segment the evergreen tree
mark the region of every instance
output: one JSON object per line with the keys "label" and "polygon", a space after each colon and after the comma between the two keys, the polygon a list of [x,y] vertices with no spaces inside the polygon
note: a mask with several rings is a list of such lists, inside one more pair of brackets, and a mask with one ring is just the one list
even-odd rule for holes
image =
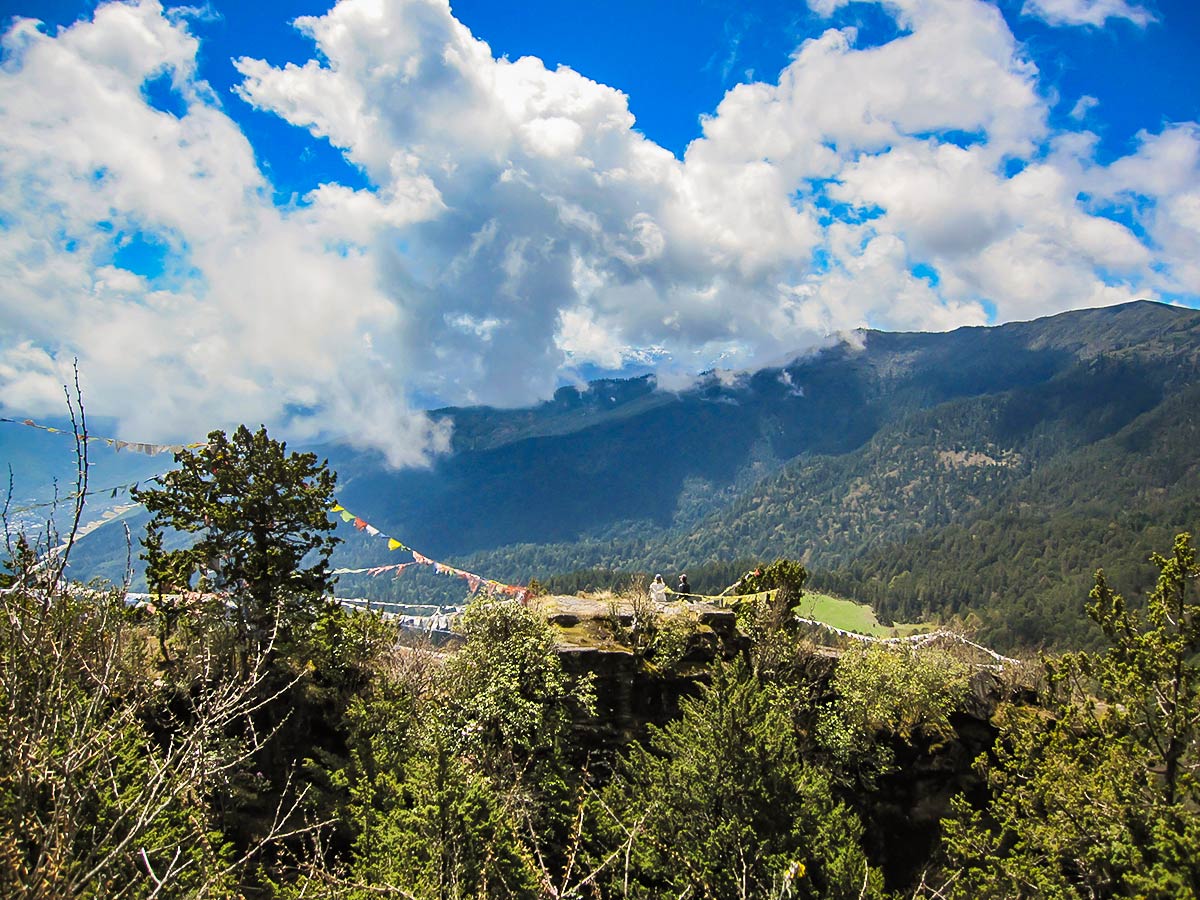
{"label": "evergreen tree", "polygon": [[[336,525],[328,518],[336,476],[311,453],[287,453],[286,445],[269,437],[264,427],[253,433],[242,425],[230,436],[214,430],[203,448],[178,452],[174,458],[180,467],[160,478],[161,487],[136,491],[133,497],[151,513],[144,542],[148,581],[154,593],[165,594],[192,591],[227,593],[234,604],[236,626],[244,645],[265,639],[277,621],[286,628],[310,620],[320,598],[329,592],[334,581],[327,559],[339,540],[330,533]],[[188,546],[165,550],[163,530],[167,528],[196,537]],[[180,608],[168,602],[162,611],[168,632]]]}
{"label": "evergreen tree", "polygon": [[615,829],[607,815],[598,815],[597,832],[613,827],[615,839],[628,844],[623,867],[613,866],[613,895],[632,897],[686,896],[714,900],[737,897],[856,898],[881,896],[881,874],[870,866],[861,847],[862,826],[851,810],[835,798],[828,774],[803,761],[792,723],[790,699],[739,662],[716,670],[700,697],[682,701],[682,716],[661,729],[651,728],[649,747],[631,747],[623,777],[612,785],[604,811],[615,810],[621,819]]}
{"label": "evergreen tree", "polygon": [[973,811],[960,802],[957,819],[947,823],[947,848],[953,865],[951,889],[937,896],[984,898],[1131,896],[1173,898],[1200,896],[1200,824],[1195,813],[1200,799],[1200,660],[1200,609],[1194,586],[1200,571],[1189,535],[1180,534],[1171,557],[1153,556],[1161,574],[1142,611],[1132,609],[1099,572],[1087,611],[1102,628],[1111,645],[1102,654],[1078,653],[1048,666],[1050,716],[1044,708],[1011,707],[1007,712],[995,760],[986,767],[994,795],[986,811]]}

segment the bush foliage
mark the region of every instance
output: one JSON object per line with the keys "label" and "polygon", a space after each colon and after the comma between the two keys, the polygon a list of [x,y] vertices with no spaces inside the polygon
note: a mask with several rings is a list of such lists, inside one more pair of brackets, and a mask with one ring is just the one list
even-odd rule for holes
{"label": "bush foliage", "polygon": [[[160,573],[178,570],[180,587],[221,587],[232,601],[178,605],[167,631],[155,611],[127,606],[123,592],[66,585],[29,542],[12,540],[0,610],[0,896],[18,898],[574,898],[1185,897],[1200,893],[1200,660],[1199,566],[1189,535],[1179,535],[1170,556],[1154,556],[1159,581],[1142,602],[1128,603],[1099,572],[1086,610],[1106,639],[1102,649],[1043,659],[1039,691],[1010,692],[990,722],[971,719],[991,737],[936,835],[899,863],[887,846],[909,836],[890,831],[899,782],[921,783],[953,760],[981,669],[932,648],[880,644],[844,648],[837,659],[809,642],[791,614],[807,573],[793,560],[748,568],[741,590],[780,589],[772,602],[741,610],[747,645],[742,655],[686,679],[668,662],[682,655],[698,623],[684,615],[660,617],[639,650],[650,663],[628,691],[683,683],[677,711],[622,740],[597,742],[597,683],[565,666],[554,628],[522,603],[481,598],[457,622],[461,646],[440,649],[403,640],[394,621],[328,604],[314,591],[326,574],[285,555],[238,573],[236,549],[219,575],[193,551],[172,558],[151,535]],[[309,460],[298,504],[315,503],[329,485]],[[302,545],[321,551],[323,529],[306,512],[296,520]],[[198,470],[191,490],[222,493]],[[236,502],[270,496],[264,486]]]}

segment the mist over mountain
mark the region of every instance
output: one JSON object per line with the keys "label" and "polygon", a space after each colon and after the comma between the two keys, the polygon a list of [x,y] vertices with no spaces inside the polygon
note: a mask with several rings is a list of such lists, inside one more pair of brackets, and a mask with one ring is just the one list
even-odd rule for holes
{"label": "mist over mountain", "polygon": [[[338,497],[346,507],[422,553],[501,580],[541,579],[580,570],[675,572],[711,563],[786,555],[804,559],[815,583],[869,601],[886,617],[967,616],[988,636],[1006,645],[1088,641],[1081,610],[1094,567],[1108,565],[1118,585],[1132,591],[1150,577],[1148,550],[1169,545],[1169,532],[1194,528],[1200,492],[1196,454],[1200,389],[1200,313],[1147,301],[1025,322],[928,334],[867,331],[782,367],[738,376],[713,373],[685,392],[657,391],[652,378],[592,382],[586,389],[563,388],[547,403],[526,409],[450,408],[432,414],[454,422],[453,451],[423,470],[389,471],[380,456],[335,446],[317,448],[339,474]],[[343,577],[340,592],[383,599],[462,593],[460,581]],[[347,526],[339,565],[385,565],[401,556]],[[86,571],[117,551],[114,534],[83,541],[75,565]]]}

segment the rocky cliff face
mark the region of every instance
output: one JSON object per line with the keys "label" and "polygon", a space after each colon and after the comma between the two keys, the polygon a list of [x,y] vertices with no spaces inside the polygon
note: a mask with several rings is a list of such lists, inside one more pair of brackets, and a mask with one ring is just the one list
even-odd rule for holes
{"label": "rocky cliff face", "polygon": [[559,650],[566,670],[575,675],[591,675],[595,689],[597,717],[577,724],[592,750],[612,749],[644,736],[647,724],[661,725],[678,716],[680,699],[695,695],[706,680],[708,666],[718,659],[729,660],[747,647],[747,639],[738,632],[733,610],[705,603],[675,603],[655,608],[653,603],[617,599],[556,596],[539,599],[539,607],[560,634]]}
{"label": "rocky cliff face", "polygon": [[[576,723],[584,744],[600,770],[613,760],[622,746],[645,737],[647,725],[662,725],[679,715],[681,699],[699,694],[713,662],[731,659],[749,648],[749,640],[738,631],[734,611],[704,604],[677,604],[650,612],[626,601],[552,597],[541,600],[542,610],[560,632],[559,650],[565,669],[574,674],[592,676],[597,700],[596,716]],[[895,764],[868,789],[858,786],[853,801],[865,823],[867,844],[892,885],[910,884],[921,876],[913,867],[930,857],[939,838],[939,824],[955,796],[981,797],[985,787],[973,763],[992,747],[998,732],[991,719],[1011,691],[995,672],[981,667],[971,678],[969,694],[951,721],[954,734],[948,739],[916,736],[911,742],[884,736]],[[838,649],[814,646],[803,666],[815,698],[830,697],[840,654]],[[664,665],[653,640],[639,642],[652,627],[668,628],[672,616],[688,616],[690,630],[685,648]]]}
{"label": "rocky cliff face", "polygon": [[948,740],[918,740],[910,744],[894,739],[889,747],[895,755],[895,771],[880,778],[876,791],[862,798],[868,848],[883,869],[890,886],[913,884],[920,879],[919,866],[931,858],[940,836],[940,822],[950,811],[950,800],[961,794],[974,801],[984,801],[985,785],[974,765],[976,759],[990,751],[999,732],[991,720],[1007,691],[1000,678],[990,670],[980,670],[971,679],[971,693],[962,709],[950,721],[955,735]]}

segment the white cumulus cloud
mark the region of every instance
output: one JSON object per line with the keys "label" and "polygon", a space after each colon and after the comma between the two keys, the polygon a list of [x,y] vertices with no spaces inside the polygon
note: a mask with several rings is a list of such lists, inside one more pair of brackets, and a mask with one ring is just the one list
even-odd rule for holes
{"label": "white cumulus cloud", "polygon": [[[625,95],[565,66],[551,71],[538,58],[500,59],[455,19],[446,0],[341,0],[325,15],[296,20],[314,52],[302,65],[239,59],[238,99],[331,143],[370,185],[323,184],[297,201],[280,206],[248,140],[197,73],[198,43],[184,19],[142,0],[99,6],[93,19],[51,35],[22,20],[5,36],[0,79],[0,312],[0,382],[6,406],[32,413],[57,407],[66,366],[78,354],[94,411],[119,417],[123,431],[139,439],[182,438],[215,426],[262,421],[297,436],[337,435],[383,450],[396,465],[419,464],[447,446],[447,432],[416,408],[418,401],[519,405],[545,397],[584,366],[657,365],[661,384],[676,384],[703,368],[749,369],[856,327],[943,329],[1148,296],[1194,296],[1200,289],[1195,250],[1200,224],[1197,125],[1186,122],[1143,135],[1130,155],[1102,166],[1088,131],[1054,132],[1039,73],[992,4],[975,0],[888,0],[882,4],[903,29],[880,46],[860,46],[854,29],[831,27],[801,44],[777,78],[737,86],[724,97],[680,160],[638,132]],[[179,117],[153,107],[144,88],[156,79],[167,79],[184,104]],[[813,7],[833,16],[844,0],[824,0]],[[128,262],[138,246],[160,265]]]}
{"label": "white cumulus cloud", "polygon": [[1103,27],[1109,19],[1123,19],[1143,27],[1157,20],[1156,16],[1143,6],[1122,0],[1026,0],[1022,9],[1023,14],[1042,19],[1053,25],[1080,25]]}

